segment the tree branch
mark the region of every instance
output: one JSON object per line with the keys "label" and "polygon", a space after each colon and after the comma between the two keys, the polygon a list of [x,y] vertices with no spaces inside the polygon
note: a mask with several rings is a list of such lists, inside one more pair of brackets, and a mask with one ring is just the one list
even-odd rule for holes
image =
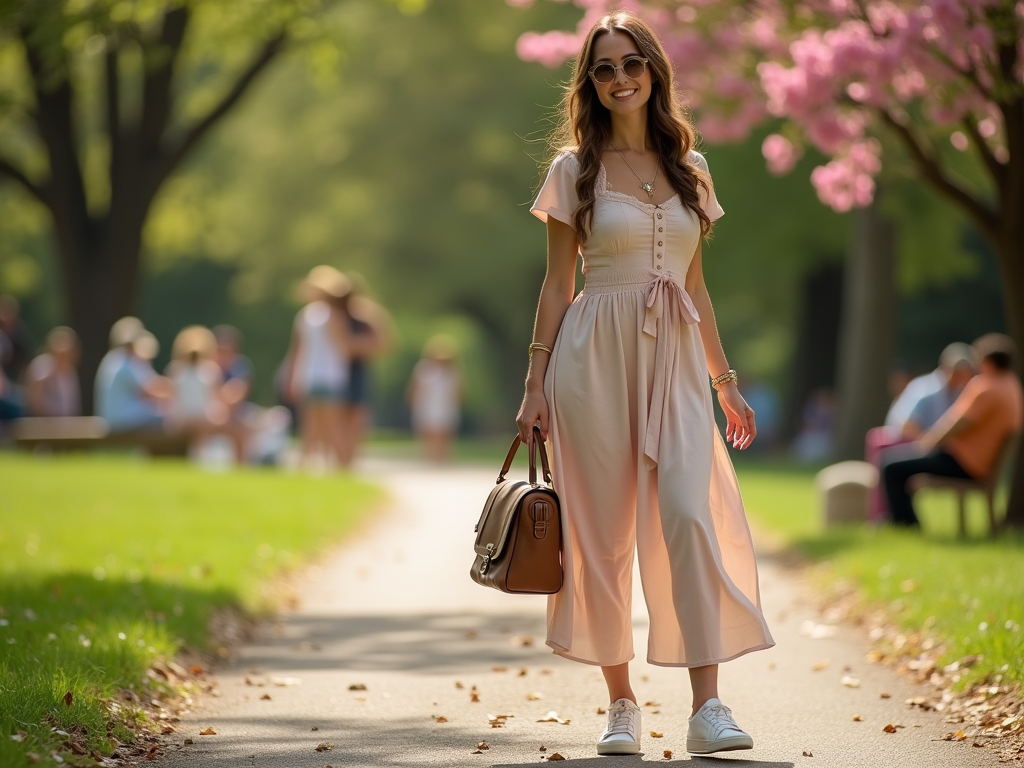
{"label": "tree branch", "polygon": [[280,52],[285,47],[286,33],[282,31],[266,42],[229,91],[209,113],[190,128],[177,144],[163,152],[158,167],[157,175],[160,180],[167,177],[215,124],[235,106],[257,77]]}
{"label": "tree branch", "polygon": [[997,214],[981,202],[947,175],[936,157],[924,147],[908,126],[898,121],[887,110],[879,108],[877,111],[883,121],[896,135],[904,145],[926,181],[969,214],[986,234],[994,238],[998,237],[999,225]]}
{"label": "tree branch", "polygon": [[50,200],[45,188],[38,185],[28,178],[25,173],[3,158],[0,158],[0,177],[5,176],[17,182],[41,203],[48,208],[50,207]]}
{"label": "tree branch", "polygon": [[144,158],[157,156],[171,114],[172,86],[175,65],[182,46],[189,19],[189,11],[183,6],[168,11],[164,16],[159,38],[155,46],[144,45],[143,50],[146,69],[143,87],[143,103],[140,130],[141,144]]}
{"label": "tree branch", "polygon": [[966,114],[962,120],[963,125],[993,180],[997,189],[1001,189],[1005,183],[1006,175],[1006,167],[997,160],[988,144],[979,131],[977,123],[972,115]]}

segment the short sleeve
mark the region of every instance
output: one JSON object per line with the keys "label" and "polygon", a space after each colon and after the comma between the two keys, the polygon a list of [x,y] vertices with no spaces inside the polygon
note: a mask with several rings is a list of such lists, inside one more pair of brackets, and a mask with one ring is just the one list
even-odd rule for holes
{"label": "short sleeve", "polygon": [[530,211],[544,223],[551,217],[574,228],[573,215],[580,202],[576,190],[576,183],[579,173],[578,161],[572,152],[564,151],[551,164],[546,178]]}
{"label": "short sleeve", "polygon": [[[714,186],[712,182],[709,192],[705,192],[703,188],[698,186],[698,191],[700,195],[703,209],[712,222],[723,216],[725,212],[718,201],[715,192]],[[694,164],[707,175],[710,182],[710,171],[706,160],[702,154],[694,150],[691,150],[691,158]]]}

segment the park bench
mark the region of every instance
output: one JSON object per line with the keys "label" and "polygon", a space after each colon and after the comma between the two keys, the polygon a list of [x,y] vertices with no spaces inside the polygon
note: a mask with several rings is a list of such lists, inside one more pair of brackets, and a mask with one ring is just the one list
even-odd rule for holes
{"label": "park bench", "polygon": [[966,495],[971,492],[981,492],[985,497],[989,521],[989,535],[994,536],[999,532],[995,509],[995,497],[1003,470],[1014,452],[1017,442],[1015,434],[1005,441],[994,465],[994,469],[989,478],[983,481],[952,478],[926,474],[914,475],[909,482],[909,487],[912,493],[927,489],[952,491],[957,494],[959,519],[959,535],[966,538]]}
{"label": "park bench", "polygon": [[103,447],[140,447],[152,456],[187,456],[189,439],[185,434],[172,434],[155,430],[137,430],[112,433],[104,420],[98,417],[27,417],[16,420],[13,424],[13,434],[16,445],[20,448],[30,450],[43,448],[55,451],[86,450]]}

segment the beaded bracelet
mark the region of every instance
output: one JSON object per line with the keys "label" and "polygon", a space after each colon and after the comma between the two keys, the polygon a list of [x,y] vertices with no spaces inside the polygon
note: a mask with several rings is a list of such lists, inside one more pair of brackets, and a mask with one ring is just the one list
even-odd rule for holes
{"label": "beaded bracelet", "polygon": [[738,373],[733,369],[729,369],[724,373],[712,379],[711,385],[715,390],[719,390],[722,385],[726,383],[738,381]]}

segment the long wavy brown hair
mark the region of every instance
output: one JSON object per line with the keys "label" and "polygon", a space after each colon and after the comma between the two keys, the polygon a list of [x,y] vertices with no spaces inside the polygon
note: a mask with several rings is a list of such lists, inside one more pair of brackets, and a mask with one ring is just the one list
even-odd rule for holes
{"label": "long wavy brown hair", "polygon": [[687,159],[695,142],[696,132],[675,89],[673,69],[664,48],[653,30],[636,15],[627,11],[615,11],[603,17],[589,31],[574,62],[573,74],[562,101],[561,117],[549,140],[555,156],[568,149],[574,150],[580,169],[576,189],[580,202],[573,214],[573,222],[581,241],[585,241],[592,226],[595,197],[595,183],[600,169],[602,153],[611,146],[611,113],[601,104],[588,73],[595,40],[613,30],[627,33],[636,44],[641,55],[647,59],[652,76],[652,92],[647,104],[648,145],[658,153],[661,166],[671,186],[698,218],[703,237],[710,234],[712,222],[701,206],[698,186],[710,197],[710,181],[707,175]]}

